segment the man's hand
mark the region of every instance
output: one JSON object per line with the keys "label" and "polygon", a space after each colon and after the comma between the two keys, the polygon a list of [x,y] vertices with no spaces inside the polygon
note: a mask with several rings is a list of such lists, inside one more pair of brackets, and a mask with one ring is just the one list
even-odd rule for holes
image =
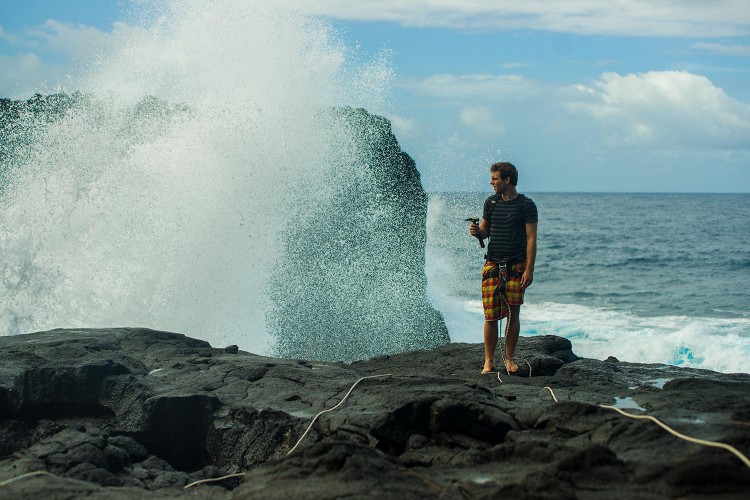
{"label": "man's hand", "polygon": [[529,269],[525,270],[521,278],[521,282],[520,282],[522,289],[526,290],[525,289],[532,284],[533,280],[533,270]]}
{"label": "man's hand", "polygon": [[472,236],[476,237],[480,237],[480,229],[479,224],[475,223],[472,223],[469,228],[469,231]]}

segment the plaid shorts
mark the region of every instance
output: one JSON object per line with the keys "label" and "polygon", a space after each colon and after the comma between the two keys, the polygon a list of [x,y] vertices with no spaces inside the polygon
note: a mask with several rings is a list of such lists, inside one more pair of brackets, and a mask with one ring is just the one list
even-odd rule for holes
{"label": "plaid shorts", "polygon": [[[494,277],[492,271],[497,271],[498,265],[487,261],[482,270],[482,294],[485,317],[486,321],[495,321],[508,316],[508,309],[505,302],[509,305],[519,305],[523,304],[524,298],[524,291],[521,286],[521,277],[525,268],[525,262],[516,263],[512,265],[510,276],[506,278],[506,270],[502,267],[499,277],[496,272]],[[505,301],[501,300],[499,293],[499,287],[501,283],[501,279],[506,279],[505,286]]]}

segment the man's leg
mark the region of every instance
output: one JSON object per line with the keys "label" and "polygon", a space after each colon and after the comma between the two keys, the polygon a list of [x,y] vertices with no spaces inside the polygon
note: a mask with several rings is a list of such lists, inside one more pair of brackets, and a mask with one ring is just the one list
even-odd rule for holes
{"label": "man's leg", "polygon": [[513,358],[519,335],[520,329],[520,305],[510,305],[510,319],[505,340],[505,357],[504,361],[506,369],[508,373],[514,373],[518,370],[518,366],[513,360]]}
{"label": "man's leg", "polygon": [[482,374],[490,372],[495,369],[494,360],[494,356],[498,340],[498,320],[493,321],[485,321],[484,326],[484,346],[485,360]]}

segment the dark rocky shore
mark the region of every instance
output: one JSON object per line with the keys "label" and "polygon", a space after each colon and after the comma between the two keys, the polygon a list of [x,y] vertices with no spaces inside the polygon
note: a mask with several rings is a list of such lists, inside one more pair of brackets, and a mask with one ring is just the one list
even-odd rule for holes
{"label": "dark rocky shore", "polygon": [[[728,443],[747,455],[750,451],[750,376],[607,360],[578,359],[567,340],[554,336],[521,338],[517,358],[526,370],[523,376],[480,376],[481,344],[449,344],[429,350],[386,356],[349,364],[269,358],[238,351],[236,347],[213,348],[205,342],[177,334],[141,329],[101,330],[60,330],[0,338],[0,498],[265,498],[581,498],[744,498],[750,489],[750,469],[730,452],[681,441],[650,421],[629,419],[598,404],[636,403],[678,431],[697,438]],[[338,410],[322,414],[294,452],[287,456],[318,412],[335,406],[361,377],[391,375],[361,380]],[[183,489],[190,482],[240,473],[245,475]],[[10,482],[2,482],[36,470],[49,472]],[[560,401],[556,404],[546,386],[551,387]]]}

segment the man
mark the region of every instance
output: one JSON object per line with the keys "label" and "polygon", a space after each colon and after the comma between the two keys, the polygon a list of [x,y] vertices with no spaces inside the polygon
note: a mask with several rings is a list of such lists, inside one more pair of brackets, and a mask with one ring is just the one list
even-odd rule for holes
{"label": "man", "polygon": [[[518,371],[518,366],[513,360],[520,329],[520,307],[523,302],[525,289],[532,284],[537,245],[537,229],[538,215],[535,203],[516,189],[518,174],[516,167],[507,161],[491,165],[491,184],[496,194],[487,198],[484,204],[483,216],[479,224],[473,223],[470,227],[470,235],[481,239],[490,238],[482,274],[483,303],[485,316],[484,331],[484,366],[481,374],[495,372],[494,356],[498,340],[498,320],[509,316],[506,326],[504,365],[509,375]],[[501,291],[503,282],[506,290]]]}

